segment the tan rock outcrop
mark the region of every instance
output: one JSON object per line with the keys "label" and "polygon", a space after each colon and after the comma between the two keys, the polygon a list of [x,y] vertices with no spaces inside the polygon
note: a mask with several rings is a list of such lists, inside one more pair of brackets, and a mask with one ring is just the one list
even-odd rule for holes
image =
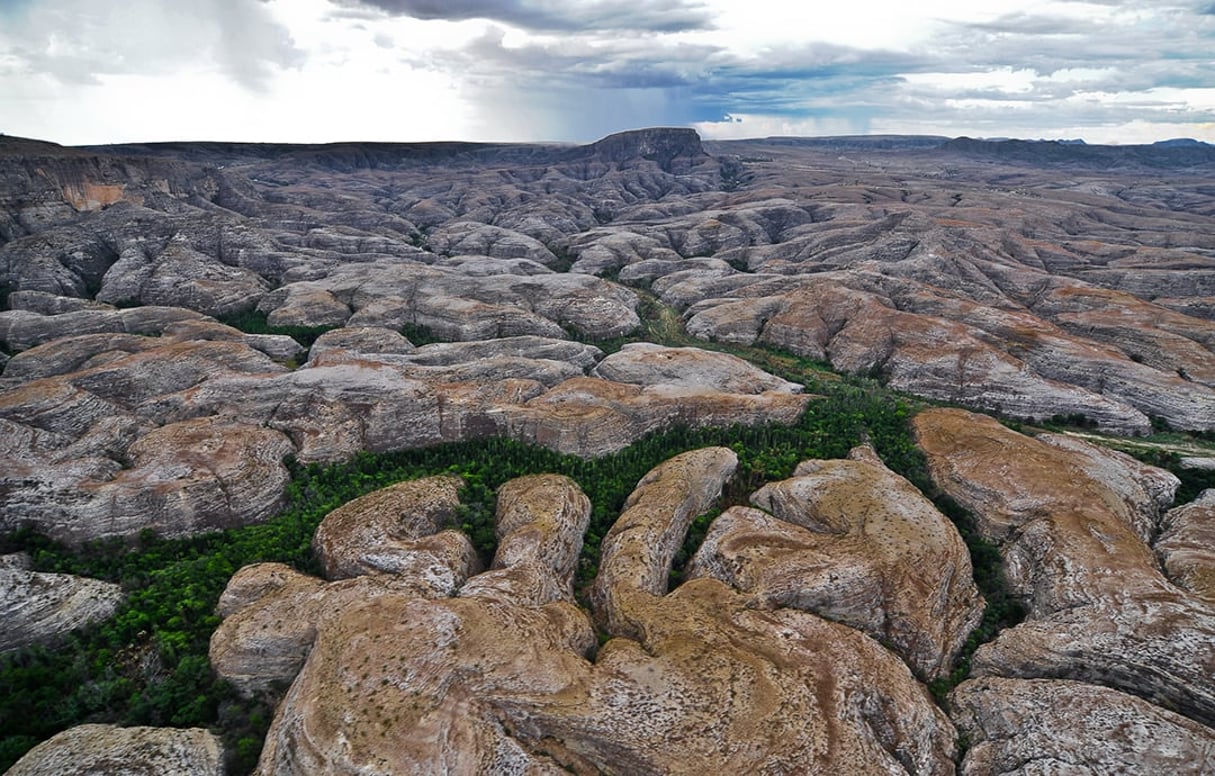
{"label": "tan rock outcrop", "polygon": [[703,389],[661,384],[641,386],[592,378],[574,377],[517,406],[505,406],[500,413],[509,436],[562,452],[591,457],[618,451],[645,434],[675,426],[700,427],[708,426],[757,425],[767,422],[790,423],[800,416],[811,399],[809,395],[775,391],[753,394],[723,393],[709,388]]}
{"label": "tan rock outcrop", "polygon": [[[659,467],[642,481],[626,507],[625,524],[608,537],[596,593],[615,614],[603,618],[643,634],[641,643],[617,634],[591,659],[595,642],[590,619],[571,603],[569,587],[591,506],[570,480],[544,474],[512,481],[500,489],[497,517],[501,540],[493,568],[468,580],[456,598],[424,597],[408,590],[408,575],[376,574],[331,583],[307,582],[277,566],[240,571],[220,605],[227,617],[212,642],[212,656],[257,653],[241,643],[268,644],[262,628],[283,629],[292,645],[315,639],[275,717],[257,772],[323,774],[370,768],[385,772],[699,773],[712,766],[736,772],[952,773],[953,728],[898,659],[855,631],[792,609],[749,609],[747,598],[717,580],[697,579],[666,595],[666,574],[687,522],[710,503],[737,462],[729,450],[711,449],[685,454]],[[215,661],[221,676],[248,660]],[[311,618],[314,636],[296,623]]]}
{"label": "tan rock outcrop", "polygon": [[8,776],[92,776],[97,773],[112,776],[224,776],[222,744],[216,736],[201,728],[180,729],[143,727],[124,728],[106,724],[87,724],[68,729],[36,746],[7,771]]}
{"label": "tan rock outcrop", "polygon": [[723,393],[749,395],[772,391],[800,394],[802,386],[774,376],[733,355],[694,348],[670,348],[648,343],[630,343],[603,359],[592,371],[593,375],[614,382],[647,386],[660,385],[689,389],[712,389]]}
{"label": "tan rock outcrop", "polygon": [[477,568],[476,553],[466,536],[457,530],[450,530],[455,524],[462,480],[453,476],[438,476],[405,482],[369,493],[329,513],[318,526],[312,543],[326,579],[335,580],[380,572],[405,576],[424,584],[433,596],[451,596]]}
{"label": "tan rock outcrop", "polygon": [[914,486],[885,467],[871,448],[857,448],[848,460],[801,462],[791,479],[766,485],[751,496],[751,503],[767,512],[735,507],[716,519],[689,567],[688,576],[713,576],[754,597],[759,605],[797,608],[855,628],[895,650],[926,682],[949,672],[967,637],[982,617],[983,601],[975,586],[968,550],[954,527]]}
{"label": "tan rock outcrop", "polygon": [[644,621],[636,610],[666,594],[670,566],[692,521],[711,506],[739,464],[736,454],[727,448],[708,448],[679,455],[654,468],[640,481],[627,500],[621,514],[601,542],[601,569],[590,595],[603,628],[614,635],[642,640]]}
{"label": "tan rock outcrop", "polygon": [[[1030,618],[979,648],[972,661],[972,675],[1029,678],[1065,678],[1101,685],[1136,695],[1209,726],[1215,719],[1215,692],[1210,669],[1215,663],[1215,607],[1168,582],[1137,528],[1154,522],[1160,499],[1146,497],[1168,479],[1118,455],[1074,452],[1075,440],[1053,445],[1013,432],[993,420],[962,411],[941,409],[922,412],[912,421],[935,483],[974,514],[978,532],[1001,545],[1005,574],[1012,590],[1026,600]],[[1096,464],[1116,470],[1103,476]],[[1127,487],[1142,474],[1138,487]]]}

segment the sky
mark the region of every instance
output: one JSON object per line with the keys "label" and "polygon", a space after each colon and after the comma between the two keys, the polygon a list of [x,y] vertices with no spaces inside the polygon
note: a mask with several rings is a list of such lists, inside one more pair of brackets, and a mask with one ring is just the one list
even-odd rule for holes
{"label": "sky", "polygon": [[1215,143],[1215,0],[674,0],[0,0],[0,132],[72,145],[171,140],[290,142],[466,140],[589,142],[616,131],[651,126],[691,126],[707,139],[792,135],[911,134],[1062,139],[1125,145],[1185,136]]}

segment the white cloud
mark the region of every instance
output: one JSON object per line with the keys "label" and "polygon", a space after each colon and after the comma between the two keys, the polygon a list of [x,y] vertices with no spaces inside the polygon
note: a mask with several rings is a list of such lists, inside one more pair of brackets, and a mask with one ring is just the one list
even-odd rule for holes
{"label": "white cloud", "polygon": [[[73,143],[192,138],[304,141],[374,139],[590,140],[617,129],[656,124],[692,124],[708,137],[889,132],[1149,139],[1189,134],[1210,141],[1215,112],[1215,18],[1181,1],[1014,0],[875,0],[865,3],[793,3],[783,0],[512,0],[505,4],[476,0],[229,0],[96,2],[92,0],[0,1],[0,131]],[[727,113],[739,120],[711,121]]]}

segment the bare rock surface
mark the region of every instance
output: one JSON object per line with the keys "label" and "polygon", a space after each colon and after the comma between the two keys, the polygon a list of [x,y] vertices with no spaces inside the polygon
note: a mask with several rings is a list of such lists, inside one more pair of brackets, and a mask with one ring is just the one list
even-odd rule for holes
{"label": "bare rock surface", "polygon": [[797,394],[803,387],[768,374],[736,356],[694,348],[670,348],[648,343],[631,343],[603,359],[591,372],[595,376],[621,383],[644,385],[666,385],[682,388],[711,389],[733,394],[756,394],[771,390]]}
{"label": "bare rock surface", "polygon": [[1169,579],[1192,594],[1215,605],[1215,491],[1206,490],[1196,500],[1169,511],[1162,520],[1162,532],[1154,545],[1155,550]]}
{"label": "bare rock surface", "polygon": [[775,391],[758,394],[728,394],[709,389],[688,388],[664,384],[641,386],[599,379],[574,377],[546,392],[529,398],[519,406],[509,407],[502,414],[508,435],[566,453],[596,455],[618,451],[645,434],[678,425],[689,427],[743,425],[758,425],[766,422],[789,423],[801,415],[811,398],[807,395]]}
{"label": "bare rock surface", "polygon": [[[792,393],[800,389],[734,358],[687,348],[670,350],[679,368],[660,371],[642,386],[586,376],[604,357],[593,345],[548,337],[524,336],[413,347],[398,331],[373,327],[341,328],[319,337],[304,368],[288,368],[303,349],[288,336],[246,334],[190,311],[135,307],[124,311],[85,311],[54,316],[105,314],[124,326],[142,321],[161,336],[103,332],[60,337],[21,351],[11,359],[0,385],[0,418],[11,432],[0,452],[8,462],[0,502],[8,506],[2,524],[13,526],[29,519],[61,539],[75,543],[102,536],[131,536],[148,527],[178,535],[258,521],[278,505],[287,476],[275,458],[291,454],[305,461],[333,461],[364,450],[391,451],[448,441],[505,435],[588,457],[619,450],[645,434],[677,424],[693,426],[791,421],[810,398]],[[205,444],[197,431],[213,428]]]}
{"label": "bare rock surface", "polygon": [[441,476],[406,482],[370,493],[329,513],[317,528],[313,545],[326,577],[333,580],[379,572],[405,575],[424,582],[434,589],[434,595],[452,595],[475,569],[477,556],[466,536],[455,530],[440,530],[454,526],[459,501],[458,492],[463,483],[458,478]]}
{"label": "bare rock surface", "polygon": [[372,764],[385,772],[564,772],[697,773],[712,765],[740,772],[953,773],[954,729],[898,659],[858,632],[794,609],[749,607],[746,596],[715,579],[694,579],[667,595],[665,576],[689,520],[709,505],[737,463],[731,450],[710,449],[684,454],[658,467],[642,480],[608,540],[594,600],[606,602],[599,615],[641,639],[617,630],[596,655],[590,618],[572,603],[570,582],[591,506],[575,485],[563,476],[537,475],[507,482],[499,492],[497,526],[501,540],[492,569],[470,578],[454,598],[409,588],[417,572],[377,573],[325,584],[269,564],[240,571],[220,602],[226,619],[212,641],[212,658],[220,674],[246,681],[259,651],[282,655],[300,671],[279,707],[259,765],[258,773],[338,773]]}
{"label": "bare rock surface", "polygon": [[766,511],[734,507],[716,520],[689,567],[688,576],[714,576],[751,595],[764,606],[783,606],[808,611],[859,630],[889,646],[920,676],[929,681],[949,672],[967,637],[982,617],[983,601],[975,587],[968,550],[954,527],[914,486],[885,467],[871,449],[859,448],[846,460],[802,462],[789,480],[766,485],[751,496],[751,502]]}
{"label": "bare rock surface", "polygon": [[666,594],[670,565],[692,520],[711,506],[738,465],[737,456],[728,448],[707,448],[676,456],[652,470],[639,482],[626,503],[620,517],[603,539],[601,546],[601,570],[592,592],[592,599],[606,629],[613,634],[641,640],[644,624],[635,610]]}
{"label": "bare rock surface", "polygon": [[11,650],[30,645],[52,643],[65,633],[92,622],[108,618],[126,598],[119,585],[73,575],[36,572],[28,569],[28,556],[16,555],[0,556],[0,652]]}
{"label": "bare rock surface", "polygon": [[1105,774],[1111,773],[1164,774],[1203,774],[1215,767],[1215,730],[1145,701],[1110,689],[1072,681],[1044,679],[1010,679],[989,677],[965,682],[950,695],[955,721],[972,741],[959,772],[976,776],[1039,773]]}
{"label": "bare rock surface", "polygon": [[12,530],[28,523],[59,541],[77,545],[97,538],[130,537],[149,529],[165,536],[180,537],[264,520],[278,509],[289,474],[281,461],[292,449],[284,436],[270,429],[226,423],[218,418],[201,418],[156,428],[122,446],[130,465],[125,469],[107,457],[75,458],[72,446],[49,452],[59,461],[51,466],[39,465],[40,456],[10,459],[12,466],[6,473],[4,529]]}
{"label": "bare rock surface", "polygon": [[[1215,688],[1209,680],[1215,660],[1215,607],[1171,583],[1162,572],[1151,549],[1136,532],[1137,526],[1156,521],[1160,502],[1142,498],[1126,485],[1140,475],[1140,492],[1151,492],[1162,479],[1126,457],[1074,452],[1075,440],[1053,445],[1012,432],[995,421],[958,410],[929,410],[914,418],[915,429],[936,483],[975,515],[978,531],[1000,545],[1009,586],[1026,601],[1030,617],[979,649],[972,662],[973,676],[1070,679],[1110,687],[1145,699],[1209,726],[1215,719]],[[1092,468],[1097,460],[1114,469],[1108,477],[1095,477]]]}
{"label": "bare rock surface", "polygon": [[71,728],[38,745],[6,772],[10,776],[92,776],[97,773],[112,776],[221,776],[225,773],[222,745],[216,736],[202,728],[177,729],[171,728],[131,727],[125,728],[102,724],[88,724]]}

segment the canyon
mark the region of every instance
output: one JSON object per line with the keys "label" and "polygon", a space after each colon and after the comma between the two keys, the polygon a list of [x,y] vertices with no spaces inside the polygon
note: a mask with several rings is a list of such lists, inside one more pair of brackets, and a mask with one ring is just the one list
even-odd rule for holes
{"label": "canyon", "polygon": [[[518,443],[570,461],[616,460],[662,434],[802,428],[819,408],[841,406],[856,437],[775,444],[761,463],[743,443],[690,444],[646,465],[601,528],[588,482],[541,470],[496,483],[485,541],[468,533],[472,479],[456,465],[327,506],[307,529],[308,568],[266,558],[221,572],[215,599],[197,596],[214,624],[204,665],[234,696],[274,706],[248,761],[260,773],[771,773],[1203,773],[1215,768],[1215,501],[1177,495],[1207,464],[1215,407],[1215,148],[1201,144],[1117,147],[913,137],[799,138],[704,142],[690,129],[660,128],[617,134],[588,145],[455,143],[294,145],[181,142],[74,148],[0,135],[0,534],[55,542],[64,557],[257,529],[298,503],[300,472],[460,444]],[[47,568],[36,542],[0,553],[0,651],[56,649],[89,621],[103,628],[140,588]],[[110,728],[91,723],[36,746],[11,773],[47,773],[148,756],[145,772],[223,773],[223,742],[197,725]],[[994,604],[976,582],[991,571],[1020,614],[975,643]],[[1143,436],[1159,455],[1146,462],[1119,451]],[[867,415],[858,398],[900,408],[894,420]],[[166,649],[149,624],[130,651]],[[897,424],[905,449],[882,434]]]}

